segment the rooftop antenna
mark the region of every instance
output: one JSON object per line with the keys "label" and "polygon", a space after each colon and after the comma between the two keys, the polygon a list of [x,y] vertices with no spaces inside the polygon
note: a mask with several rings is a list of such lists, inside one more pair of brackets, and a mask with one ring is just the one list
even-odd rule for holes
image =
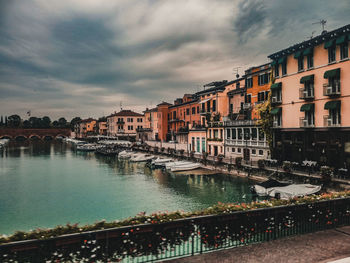
{"label": "rooftop antenna", "polygon": [[317,22],[311,23],[314,24],[320,24],[322,27],[322,33],[321,34],[325,33],[326,31],[325,30],[325,26],[327,21],[323,19],[322,19]]}
{"label": "rooftop antenna", "polygon": [[238,72],[241,67],[235,67],[234,69],[233,67],[233,72],[236,73],[236,78],[238,79],[240,75],[239,74]]}
{"label": "rooftop antenna", "polygon": [[122,112],[122,101],[120,101],[120,109]]}

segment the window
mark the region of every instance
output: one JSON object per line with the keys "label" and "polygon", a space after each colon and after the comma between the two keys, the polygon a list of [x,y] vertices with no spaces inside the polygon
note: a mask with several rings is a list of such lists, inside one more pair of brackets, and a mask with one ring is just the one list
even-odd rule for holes
{"label": "window", "polygon": [[259,154],[260,156],[263,155],[263,150],[259,150]]}
{"label": "window", "polygon": [[314,64],[314,63],[313,59],[314,61],[313,54],[312,52],[311,54],[307,56],[307,65],[308,69],[313,68]]}
{"label": "window", "polygon": [[269,91],[265,91],[265,100],[268,100]]}
{"label": "window", "polygon": [[188,107],[186,110],[186,115],[189,115],[190,113],[190,111]]}
{"label": "window", "polygon": [[240,141],[242,138],[242,129],[240,128],[237,129],[238,135],[239,136],[237,136]]}
{"label": "window", "polygon": [[340,46],[340,56],[341,60],[344,59],[348,58],[348,42],[345,43]]}
{"label": "window", "polygon": [[197,114],[199,114],[199,106],[197,106]]}
{"label": "window", "polygon": [[236,89],[239,89],[240,87],[240,82],[237,82],[236,85]]}
{"label": "window", "polygon": [[231,114],[233,111],[233,104],[231,102],[229,110]]}
{"label": "window", "polygon": [[206,138],[202,137],[202,152],[205,152],[206,150],[205,139]]}
{"label": "window", "polygon": [[257,128],[253,128],[251,129],[252,131],[252,135],[251,133],[252,140],[256,140],[257,138]]}
{"label": "window", "polygon": [[245,103],[251,103],[251,94],[246,94],[245,99]]}
{"label": "window", "polygon": [[258,80],[258,85],[261,86],[269,83],[270,77],[269,73],[267,73],[259,75]]}
{"label": "window", "polygon": [[214,135],[213,133],[214,137],[214,138],[218,138],[218,129],[214,129],[213,131]]}
{"label": "window", "polygon": [[241,153],[241,148],[237,148],[237,152],[240,153]]}
{"label": "window", "polygon": [[231,151],[234,152],[235,152],[235,148],[232,148]]}
{"label": "window", "polygon": [[304,57],[302,56],[301,55],[298,59],[298,71],[302,71],[304,68]]}
{"label": "window", "polygon": [[220,138],[223,138],[223,130],[221,128],[220,133]]}
{"label": "window", "polygon": [[176,119],[176,111],[174,111],[173,114],[173,119]]}
{"label": "window", "polygon": [[331,63],[335,61],[336,59],[336,48],[333,44],[333,46],[328,48],[328,62]]}
{"label": "window", "polygon": [[256,149],[252,149],[252,155],[256,155]]}
{"label": "window", "polygon": [[282,75],[286,75],[287,73],[287,66],[286,61],[282,63]]}
{"label": "window", "polygon": [[192,107],[192,114],[195,114],[196,110],[196,108],[194,107]]}
{"label": "window", "polygon": [[227,139],[230,139],[231,135],[231,130],[229,129],[226,130],[227,135]]}
{"label": "window", "polygon": [[265,93],[263,92],[259,92],[258,95],[258,102],[261,102],[265,100]]}
{"label": "window", "polygon": [[210,112],[210,101],[208,101],[207,104],[207,112]]}
{"label": "window", "polygon": [[264,141],[264,133],[262,129],[258,129],[259,139],[259,141]]}
{"label": "window", "polygon": [[253,86],[253,82],[252,78],[247,78],[246,81],[246,88],[251,88]]}
{"label": "window", "polygon": [[216,111],[216,100],[215,101],[214,99],[212,104],[213,106],[212,109],[213,107],[212,111]]}
{"label": "window", "polygon": [[236,139],[236,129],[232,129],[232,139]]}

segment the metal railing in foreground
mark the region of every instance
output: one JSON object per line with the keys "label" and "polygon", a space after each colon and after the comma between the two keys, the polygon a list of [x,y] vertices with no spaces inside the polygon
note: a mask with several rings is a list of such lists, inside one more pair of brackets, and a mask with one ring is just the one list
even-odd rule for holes
{"label": "metal railing in foreground", "polygon": [[350,224],[350,198],[340,198],[335,200],[320,201],[312,203],[233,212],[228,214],[205,216],[182,219],[160,224],[148,224],[110,229],[66,235],[45,240],[32,240],[9,243],[0,245],[0,262],[11,262],[11,260],[21,262],[39,262],[52,261],[56,262],[77,261],[91,262],[100,260],[104,262],[110,261],[137,262],[144,262],[161,260],[198,254],[224,248],[236,247],[296,235],[324,230]]}

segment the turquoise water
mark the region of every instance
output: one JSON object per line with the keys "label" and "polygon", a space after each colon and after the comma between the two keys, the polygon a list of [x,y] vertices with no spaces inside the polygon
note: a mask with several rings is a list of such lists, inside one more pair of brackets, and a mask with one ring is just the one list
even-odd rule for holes
{"label": "turquoise water", "polygon": [[205,208],[218,202],[249,202],[252,198],[249,191],[250,182],[246,179],[229,177],[224,175],[196,176],[177,175],[169,174],[160,170],[151,170],[142,163],[130,163],[126,161],[119,161],[115,158],[98,156],[93,153],[79,153],[72,150],[69,145],[59,142],[47,142],[36,141],[32,142],[11,143],[4,151],[0,152],[0,234],[10,234],[17,230],[53,227],[60,224],[73,223],[87,224],[104,219],[110,221],[133,216],[142,211],[148,212],[181,210],[188,211]]}

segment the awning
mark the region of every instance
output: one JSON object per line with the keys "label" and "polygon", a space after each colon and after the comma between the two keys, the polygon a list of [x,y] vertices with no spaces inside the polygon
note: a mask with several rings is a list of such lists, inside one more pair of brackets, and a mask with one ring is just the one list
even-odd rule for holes
{"label": "awning", "polygon": [[336,44],[339,45],[340,45],[346,42],[346,37],[348,36],[344,35],[336,39]]}
{"label": "awning", "polygon": [[330,40],[326,42],[325,41],[324,48],[327,49],[331,47],[334,46],[335,40],[336,39],[331,39],[333,40]]}
{"label": "awning", "polygon": [[204,103],[212,99],[213,98],[210,98],[206,99],[198,103],[200,104]]}
{"label": "awning", "polygon": [[340,68],[336,68],[338,69],[329,70],[324,73],[324,77],[325,79],[329,78],[340,77]]}
{"label": "awning", "polygon": [[286,57],[283,57],[278,59],[278,64],[282,64],[286,62]]}
{"label": "awning", "polygon": [[311,48],[308,48],[303,51],[303,55],[306,56],[311,55],[313,51],[314,50],[310,47]]}
{"label": "awning", "polygon": [[300,111],[308,112],[309,111],[313,111],[314,109],[314,103],[310,103],[308,104],[304,104],[300,107]]}
{"label": "awning", "polygon": [[282,86],[282,82],[278,82],[280,83],[275,83],[271,85],[270,89],[273,90],[280,89]]}
{"label": "awning", "polygon": [[283,108],[276,108],[272,109],[270,113],[273,115],[277,115],[281,113],[282,109]]}
{"label": "awning", "polygon": [[329,101],[325,103],[324,108],[325,109],[331,110],[335,109],[340,108],[341,102],[342,101],[339,100],[335,101]]}
{"label": "awning", "polygon": [[302,57],[303,53],[303,51],[298,51],[294,54],[294,58],[297,59],[301,57]]}
{"label": "awning", "polygon": [[313,82],[314,82],[314,74],[310,75],[304,76],[300,79],[300,83]]}
{"label": "awning", "polygon": [[271,62],[271,66],[275,66],[278,65],[278,62],[275,60]]}

